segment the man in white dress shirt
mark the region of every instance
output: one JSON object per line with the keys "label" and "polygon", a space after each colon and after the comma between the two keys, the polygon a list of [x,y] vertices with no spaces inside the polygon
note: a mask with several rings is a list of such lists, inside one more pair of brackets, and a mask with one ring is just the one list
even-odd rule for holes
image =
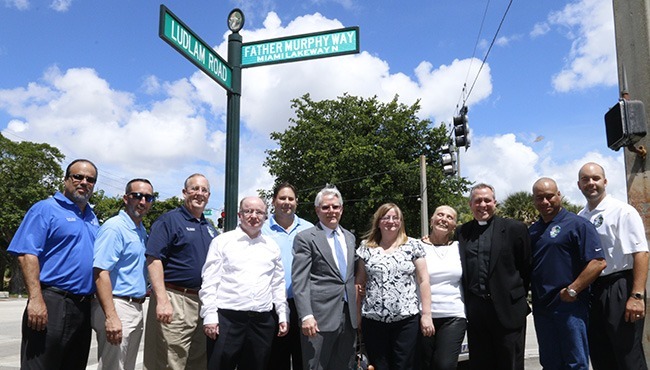
{"label": "man in white dress shirt", "polygon": [[266,204],[259,197],[247,197],[241,200],[238,214],[240,223],[236,229],[222,234],[212,241],[202,273],[202,285],[199,295],[202,303],[201,316],[204,320],[204,331],[207,336],[216,341],[212,353],[208,353],[208,369],[219,369],[258,370],[267,368],[275,329],[278,325],[271,312],[274,307],[278,316],[279,324],[278,336],[285,336],[288,330],[288,313],[285,289],[284,271],[281,259],[279,246],[270,237],[262,235],[261,230],[267,214]]}

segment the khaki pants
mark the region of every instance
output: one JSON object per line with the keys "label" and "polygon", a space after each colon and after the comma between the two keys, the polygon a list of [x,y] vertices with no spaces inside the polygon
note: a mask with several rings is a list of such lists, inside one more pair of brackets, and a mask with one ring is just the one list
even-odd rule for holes
{"label": "khaki pants", "polygon": [[199,315],[200,309],[200,303],[198,295],[184,293],[170,289],[166,289],[173,309],[172,323],[168,324],[162,324],[156,320],[156,300],[152,293],[147,314],[144,349],[144,370],[172,369],[178,370],[185,369],[207,369],[206,344],[206,337],[203,331],[203,322]]}
{"label": "khaki pants", "polygon": [[113,299],[114,306],[122,324],[122,330],[123,336],[120,345],[113,345],[107,342],[105,327],[105,315],[98,300],[93,300],[91,309],[92,321],[92,326],[97,335],[98,349],[98,370],[106,369],[133,370],[135,367],[137,355],[143,332],[143,319],[142,304],[127,301],[119,299]]}

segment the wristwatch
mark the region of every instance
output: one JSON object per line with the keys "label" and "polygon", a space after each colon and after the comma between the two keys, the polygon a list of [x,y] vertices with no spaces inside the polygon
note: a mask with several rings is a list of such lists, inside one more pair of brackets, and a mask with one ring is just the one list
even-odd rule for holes
{"label": "wristwatch", "polygon": [[579,293],[575,290],[569,287],[567,287],[567,292],[570,297],[575,298],[578,294]]}
{"label": "wristwatch", "polygon": [[639,300],[643,300],[644,298],[644,293],[640,292],[633,292],[631,295],[632,298]]}

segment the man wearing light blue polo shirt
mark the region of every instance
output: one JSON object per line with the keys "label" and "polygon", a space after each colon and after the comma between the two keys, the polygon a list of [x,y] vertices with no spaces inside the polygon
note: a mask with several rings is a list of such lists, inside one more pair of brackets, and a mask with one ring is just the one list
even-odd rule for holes
{"label": "man wearing light blue polo shirt", "polygon": [[272,203],[274,209],[273,213],[263,225],[262,234],[270,236],[280,247],[282,263],[284,267],[287,299],[290,310],[290,318],[289,333],[283,337],[276,336],[272,344],[269,368],[276,370],[302,370],[302,356],[300,342],[300,331],[301,323],[298,317],[293,295],[291,275],[291,269],[293,258],[293,241],[298,232],[313,227],[313,224],[295,215],[298,202],[297,191],[293,185],[285,182],[278,185],[274,188]]}
{"label": "man wearing light blue polo shirt", "polygon": [[147,235],[142,219],[149,211],[155,199],[151,183],[145,179],[133,179],[127,183],[123,199],[125,210],[121,210],[118,215],[107,220],[99,230],[95,244],[94,266],[94,276],[97,288],[97,299],[92,306],[92,325],[97,334],[98,350],[98,369],[134,369],[138,350],[143,332],[143,317],[142,304],[145,300],[146,288],[146,259],[145,254]]}

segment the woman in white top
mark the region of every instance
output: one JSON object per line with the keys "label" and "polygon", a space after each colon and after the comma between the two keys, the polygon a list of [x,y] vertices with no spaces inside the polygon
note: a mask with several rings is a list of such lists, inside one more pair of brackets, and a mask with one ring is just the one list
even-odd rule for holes
{"label": "woman in white top", "polygon": [[451,241],[457,222],[457,212],[449,206],[439,206],[434,212],[430,220],[430,234],[422,239],[426,257],[426,261],[431,289],[431,313],[436,332],[434,337],[421,337],[421,369],[432,369],[439,370],[456,369],[459,355],[467,324],[465,314],[461,283],[462,268],[457,241]]}
{"label": "woman in white top", "polygon": [[[430,289],[422,243],[406,236],[401,210],[394,203],[386,203],[379,207],[373,217],[372,226],[357,250],[358,260],[356,283],[359,289],[365,287],[365,293],[361,307],[361,326],[369,361],[377,370],[414,369],[416,361],[418,330],[426,337],[435,334],[430,312]],[[420,300],[423,308],[420,315]],[[418,300],[418,290],[421,294]]]}

